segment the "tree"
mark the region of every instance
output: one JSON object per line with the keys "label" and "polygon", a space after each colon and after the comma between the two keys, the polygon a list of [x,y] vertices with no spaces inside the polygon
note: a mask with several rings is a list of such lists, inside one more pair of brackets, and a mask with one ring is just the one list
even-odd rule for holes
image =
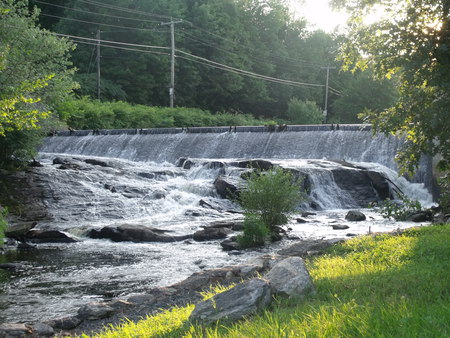
{"label": "tree", "polygon": [[[448,122],[450,101],[450,19],[449,15],[450,5],[449,0],[413,0],[409,1],[393,0],[357,1],[333,0],[334,6],[346,9],[351,15],[348,23],[349,33],[341,48],[341,58],[346,70],[365,69],[370,65],[378,78],[396,76],[400,80],[399,89],[399,99],[392,107],[382,112],[369,113],[365,116],[377,132],[400,134],[407,139],[406,147],[398,154],[398,160],[404,172],[412,172],[417,166],[422,153],[442,156],[441,167],[449,169],[450,165],[450,126]],[[383,18],[373,23],[365,23],[364,18],[375,11],[384,11]]]}
{"label": "tree", "polygon": [[71,43],[37,27],[35,23],[38,14],[37,10],[29,10],[27,1],[0,0],[0,8],[2,9],[0,25],[0,39],[2,43],[0,51],[0,110],[0,166],[11,160],[24,159],[31,156],[35,150],[34,146],[37,139],[34,132],[27,136],[27,131],[39,129],[41,125],[41,121],[49,117],[52,106],[62,101],[77,84],[71,79],[74,70],[69,68],[71,64],[68,59],[68,52],[74,47]]}
{"label": "tree", "polygon": [[311,101],[303,101],[298,99],[294,97],[289,101],[287,114],[289,118],[291,123],[296,124],[320,124],[322,121],[322,113],[320,109],[315,102]]}

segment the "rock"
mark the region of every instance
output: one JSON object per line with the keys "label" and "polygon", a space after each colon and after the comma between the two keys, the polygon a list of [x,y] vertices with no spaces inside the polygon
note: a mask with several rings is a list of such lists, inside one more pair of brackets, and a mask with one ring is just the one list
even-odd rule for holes
{"label": "rock", "polygon": [[232,199],[239,195],[240,190],[242,189],[245,184],[243,180],[237,177],[227,176],[220,175],[214,182],[214,186],[218,194],[223,198],[230,198]]}
{"label": "rock", "polygon": [[0,269],[14,271],[20,269],[24,267],[25,266],[19,263],[1,263],[0,265]]}
{"label": "rock", "polygon": [[140,172],[136,174],[140,177],[141,177],[149,179],[154,179],[156,175],[154,173]]}
{"label": "rock", "polygon": [[84,162],[89,164],[99,166],[105,167],[109,167],[111,166],[107,163],[103,161],[94,159],[85,159]]}
{"label": "rock", "polygon": [[301,216],[304,217],[313,216],[317,215],[316,213],[310,212],[302,212]]}
{"label": "rock", "polygon": [[131,302],[123,300],[124,299],[115,299],[105,303],[105,304],[116,310],[122,310],[129,307],[133,305]]}
{"label": "rock", "polygon": [[24,337],[32,334],[32,330],[30,326],[23,324],[7,323],[5,323],[0,325],[0,337]]}
{"label": "rock", "polygon": [[220,243],[224,251],[241,250],[242,250],[242,248],[236,240],[228,239],[225,240]]}
{"label": "rock", "polygon": [[306,223],[307,223],[307,221],[301,218],[298,218],[296,219],[297,223],[303,223],[301,224]]}
{"label": "rock", "polygon": [[332,224],[332,228],[335,230],[344,230],[349,228],[350,227],[346,225],[336,224]]}
{"label": "rock", "polygon": [[93,302],[83,306],[79,309],[78,310],[78,317],[83,320],[97,320],[110,317],[115,311],[115,309],[104,303],[97,302]]}
{"label": "rock", "polygon": [[193,237],[190,235],[186,235],[174,236],[163,234],[161,230],[146,227],[138,225],[121,225],[119,226],[107,226],[100,229],[92,229],[86,233],[87,237],[98,239],[109,239],[116,242],[128,241],[135,242],[171,242],[182,241]]}
{"label": "rock", "polygon": [[193,235],[193,239],[197,241],[205,241],[218,239],[222,239],[227,237],[227,235],[231,233],[231,230],[227,228],[205,228],[207,229],[200,230],[194,233]]}
{"label": "rock", "polygon": [[237,164],[238,167],[241,168],[257,169],[265,171],[272,169],[274,165],[270,161],[259,159],[255,159],[251,160],[239,161]]}
{"label": "rock", "polygon": [[129,302],[133,304],[141,305],[144,304],[152,303],[156,300],[155,296],[148,294],[137,294],[139,295],[134,295],[129,297],[127,300]]}
{"label": "rock", "polygon": [[17,240],[22,241],[30,230],[34,228],[37,224],[37,222],[24,222],[26,223],[11,224],[7,227],[4,233],[6,238],[7,237],[12,238]]}
{"label": "rock", "polygon": [[79,241],[70,235],[64,232],[55,230],[32,230],[27,234],[26,238],[32,242],[43,243],[74,243]]}
{"label": "rock", "polygon": [[204,227],[207,228],[228,228],[234,231],[242,231],[244,226],[244,222],[241,220],[232,220],[230,221],[219,221],[213,222]]}
{"label": "rock", "polygon": [[42,323],[37,323],[32,326],[33,334],[38,337],[45,337],[54,336],[55,333],[53,327],[50,326],[50,325]]}
{"label": "rock", "polygon": [[80,170],[81,168],[81,166],[79,164],[75,163],[64,163],[59,166],[58,169],[65,170]]}
{"label": "rock", "polygon": [[197,304],[189,319],[194,322],[211,323],[221,320],[239,320],[245,316],[253,314],[267,307],[271,302],[271,289],[268,283],[261,279],[252,279],[250,281],[236,285],[236,286],[209,299],[201,302]]}
{"label": "rock", "polygon": [[366,220],[366,216],[361,212],[356,210],[351,210],[346,214],[345,219],[349,221],[362,221]]}
{"label": "rock", "polygon": [[43,324],[46,324],[58,330],[71,330],[75,328],[81,324],[82,320],[76,316],[66,316],[68,317],[64,317],[47,321]]}
{"label": "rock", "polygon": [[287,248],[285,248],[277,252],[277,254],[285,256],[296,256],[305,257],[312,253],[319,253],[325,249],[336,243],[342,241],[338,239],[336,240],[323,240],[308,240],[300,241],[294,244]]}
{"label": "rock", "polygon": [[54,158],[52,162],[54,165],[59,164],[65,164],[70,162],[66,159],[58,157],[57,157],[55,158]]}
{"label": "rock", "polygon": [[314,288],[309,274],[303,259],[299,257],[289,257],[276,264],[264,277],[268,281],[271,286],[273,293],[293,297],[299,297],[311,292]]}
{"label": "rock", "polygon": [[423,211],[415,213],[409,217],[408,218],[409,221],[416,222],[425,222],[432,221],[433,217],[431,212],[429,211]]}

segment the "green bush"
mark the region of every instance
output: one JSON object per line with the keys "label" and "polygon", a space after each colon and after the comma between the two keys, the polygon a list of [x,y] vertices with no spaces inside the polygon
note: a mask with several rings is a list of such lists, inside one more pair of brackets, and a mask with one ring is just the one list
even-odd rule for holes
{"label": "green bush", "polygon": [[289,101],[288,106],[287,115],[292,124],[320,124],[323,118],[321,109],[317,105],[314,101],[303,101],[299,99],[294,97]]}
{"label": "green bush", "polygon": [[269,238],[270,231],[266,224],[265,224],[258,215],[252,214],[246,214],[244,221],[244,227],[243,234],[237,236],[237,241],[241,247],[246,248],[250,247],[263,246]]}
{"label": "green bush", "polygon": [[179,107],[175,108],[134,105],[124,102],[101,102],[93,100],[87,97],[68,100],[58,106],[57,111],[61,119],[66,122],[68,126],[74,129],[133,129],[146,128],[181,127],[224,126],[255,125],[262,125],[266,123],[262,120],[256,119],[252,115],[233,112],[234,113],[226,113],[222,112],[214,114],[208,111],[196,108]]}
{"label": "green bush", "polygon": [[280,228],[277,226],[288,223],[288,215],[295,211],[299,204],[304,198],[304,193],[301,188],[299,180],[294,178],[291,172],[278,167],[267,171],[256,170],[249,175],[247,188],[240,193],[239,198],[239,202],[243,208],[245,213],[244,230],[244,238],[247,231],[250,237],[255,233],[262,234],[260,223],[265,225],[269,231],[268,235],[273,239],[279,237]]}
{"label": "green bush", "polygon": [[384,218],[392,218],[398,221],[404,221],[414,214],[418,212],[422,211],[422,207],[419,201],[412,200],[404,196],[403,196],[400,201],[392,200],[386,200],[378,203],[378,209],[381,214]]}
{"label": "green bush", "polygon": [[8,224],[6,220],[7,210],[7,208],[5,208],[0,205],[0,248],[3,244],[4,234],[4,232]]}

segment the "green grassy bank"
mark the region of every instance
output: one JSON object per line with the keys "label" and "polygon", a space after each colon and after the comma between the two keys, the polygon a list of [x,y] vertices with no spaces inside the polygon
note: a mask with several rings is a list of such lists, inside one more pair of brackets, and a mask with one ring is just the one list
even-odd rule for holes
{"label": "green grassy bank", "polygon": [[271,307],[263,313],[235,323],[221,323],[207,327],[191,325],[187,320],[194,306],[173,309],[136,323],[128,322],[119,327],[109,329],[96,337],[446,337],[450,335],[450,224],[411,229],[398,236],[384,235],[359,237],[333,247],[324,255],[308,259],[307,263],[311,275],[317,288],[317,294],[303,301],[290,299],[276,299]]}

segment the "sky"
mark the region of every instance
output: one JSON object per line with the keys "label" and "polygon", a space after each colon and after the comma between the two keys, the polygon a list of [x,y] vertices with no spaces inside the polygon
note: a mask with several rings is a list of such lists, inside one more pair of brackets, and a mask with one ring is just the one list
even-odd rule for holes
{"label": "sky", "polygon": [[304,4],[302,5],[300,0],[289,0],[291,9],[300,16],[304,17],[317,29],[321,29],[327,32],[332,32],[336,26],[340,24],[343,25],[346,20],[346,15],[342,13],[332,11],[332,10],[328,5],[329,0],[304,0]]}

